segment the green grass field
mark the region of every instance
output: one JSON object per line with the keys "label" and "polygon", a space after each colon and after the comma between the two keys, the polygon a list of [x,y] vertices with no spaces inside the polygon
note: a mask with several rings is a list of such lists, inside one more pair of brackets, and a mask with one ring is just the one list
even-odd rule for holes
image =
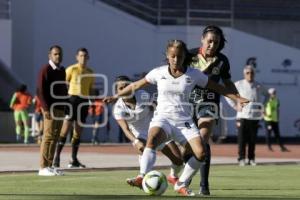
{"label": "green grass field", "polygon": [[[10,200],[11,199],[17,200],[21,199],[30,200],[56,200],[60,199],[69,200],[80,200],[125,199],[180,199],[170,186],[162,197],[152,197],[147,195],[141,190],[127,186],[125,182],[125,179],[136,175],[137,171],[97,171],[95,172],[66,172],[66,176],[54,177],[40,177],[32,173],[0,174],[0,199]],[[212,195],[207,199],[243,199],[247,200],[254,199],[300,199],[300,166],[294,165],[267,165],[263,166],[252,167],[224,166],[213,166],[211,170],[211,191]],[[198,192],[199,175],[196,176],[190,188]],[[167,173],[166,169],[161,171]]]}

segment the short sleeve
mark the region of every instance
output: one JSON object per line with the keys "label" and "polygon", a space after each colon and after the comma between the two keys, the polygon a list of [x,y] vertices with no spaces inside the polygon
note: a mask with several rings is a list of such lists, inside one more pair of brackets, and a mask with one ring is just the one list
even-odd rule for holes
{"label": "short sleeve", "polygon": [[159,76],[159,72],[158,74],[159,69],[157,68],[156,68],[152,70],[145,76],[146,81],[151,84],[157,84],[157,79]]}
{"label": "short sleeve", "polygon": [[222,58],[220,62],[223,62],[220,75],[223,81],[224,80],[231,79],[230,66],[229,62],[226,56],[222,56]]}
{"label": "short sleeve", "polygon": [[208,76],[207,76],[202,72],[200,70],[194,69],[195,71],[195,73],[194,72],[192,73],[196,75],[195,76],[195,81],[196,85],[200,87],[205,88],[208,82]]}
{"label": "short sleeve", "polygon": [[115,105],[113,111],[113,115],[116,120],[119,120],[124,119],[125,115],[124,117],[124,112],[122,110],[120,105],[116,104]]}

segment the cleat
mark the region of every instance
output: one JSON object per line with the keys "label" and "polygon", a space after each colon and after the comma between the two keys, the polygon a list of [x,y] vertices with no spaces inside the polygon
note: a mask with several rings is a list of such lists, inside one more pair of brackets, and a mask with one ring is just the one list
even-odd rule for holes
{"label": "cleat", "polygon": [[175,191],[181,195],[184,196],[195,196],[195,193],[191,192],[193,191],[186,187],[182,187],[176,190]]}
{"label": "cleat", "polygon": [[208,196],[210,195],[210,192],[208,187],[201,187],[199,193],[199,195]]}
{"label": "cleat", "polygon": [[68,163],[68,168],[86,168],[86,166],[85,165],[81,163],[76,159],[77,160],[71,161],[70,161],[69,165]]}
{"label": "cleat", "polygon": [[178,193],[183,196],[195,196],[195,193],[186,186],[185,187],[184,183],[177,181],[175,185],[174,186],[174,190]]}
{"label": "cleat", "polygon": [[138,176],[134,178],[130,178],[126,179],[127,184],[131,185],[129,186],[137,187],[141,189],[142,189],[142,184],[143,178],[142,176]]}
{"label": "cleat", "polygon": [[167,175],[167,180],[170,184],[174,186],[178,180],[179,178],[175,176],[171,175],[169,175],[168,177]]}

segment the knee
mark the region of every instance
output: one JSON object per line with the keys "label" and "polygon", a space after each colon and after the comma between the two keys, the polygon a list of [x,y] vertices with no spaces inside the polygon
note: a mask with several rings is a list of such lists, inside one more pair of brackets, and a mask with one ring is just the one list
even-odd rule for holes
{"label": "knee", "polygon": [[195,158],[200,161],[204,160],[205,158],[205,154],[204,149],[199,149],[195,151],[194,154]]}

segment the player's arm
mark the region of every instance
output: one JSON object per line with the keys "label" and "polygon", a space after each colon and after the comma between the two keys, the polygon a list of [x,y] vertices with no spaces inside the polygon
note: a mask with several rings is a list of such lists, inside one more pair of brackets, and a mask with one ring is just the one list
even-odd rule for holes
{"label": "player's arm", "polygon": [[13,109],[13,105],[15,104],[16,100],[16,93],[14,93],[10,101],[10,108]]}
{"label": "player's arm", "polygon": [[137,138],[135,136],[130,130],[128,125],[126,121],[124,119],[121,119],[117,120],[117,122],[123,131],[126,137],[131,141],[133,146],[137,148],[139,152],[142,152],[144,148],[144,144]]}
{"label": "player's arm", "polygon": [[125,96],[127,96],[131,94],[134,94],[136,90],[140,89],[140,88],[144,87],[149,84],[145,78],[144,78],[130,84],[123,89],[117,94],[116,94],[113,96],[111,96],[104,98],[104,102],[106,103],[110,103],[115,101],[116,100],[120,97]]}
{"label": "player's arm", "polygon": [[241,104],[249,103],[249,100],[239,96],[238,94],[235,94],[229,91],[228,89],[221,85],[216,83],[213,81],[208,79],[208,81],[206,87],[207,88],[213,90],[218,93],[231,99]]}
{"label": "player's arm", "polygon": [[239,94],[239,93],[235,85],[232,81],[231,79],[226,79],[224,80],[223,81],[223,82],[225,86],[228,90],[229,91],[233,93],[234,94]]}

